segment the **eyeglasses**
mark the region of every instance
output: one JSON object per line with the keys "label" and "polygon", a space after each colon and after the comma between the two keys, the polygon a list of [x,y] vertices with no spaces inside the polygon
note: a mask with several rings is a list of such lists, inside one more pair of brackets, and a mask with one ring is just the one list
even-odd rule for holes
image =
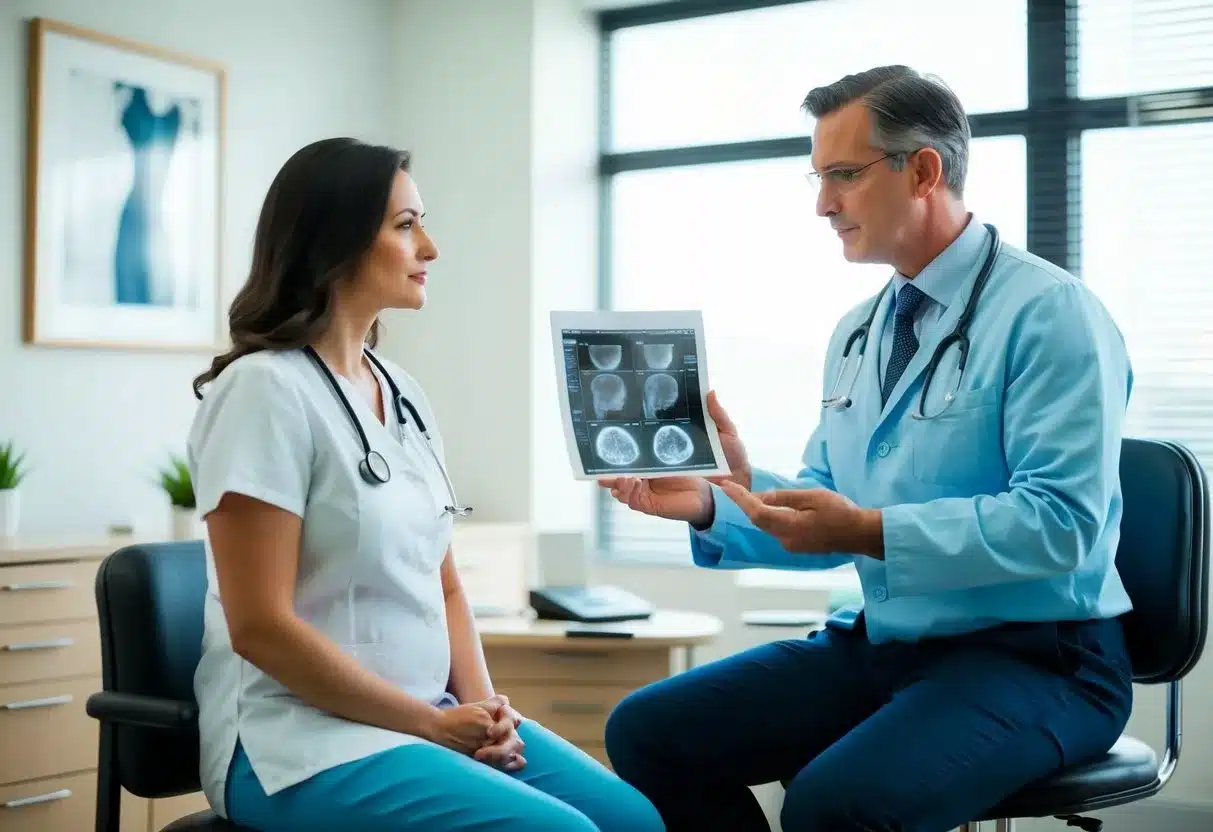
{"label": "eyeglasses", "polygon": [[846,188],[855,182],[863,171],[872,166],[887,159],[903,155],[898,153],[890,153],[859,167],[836,168],[821,172],[815,170],[806,172],[805,177],[815,192],[821,189],[823,180],[827,180],[831,184],[842,188]]}

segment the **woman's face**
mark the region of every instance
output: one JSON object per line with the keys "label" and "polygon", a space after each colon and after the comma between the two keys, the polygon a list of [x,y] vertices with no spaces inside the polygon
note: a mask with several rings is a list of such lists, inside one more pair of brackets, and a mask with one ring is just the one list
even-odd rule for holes
{"label": "woman's face", "polygon": [[377,308],[421,309],[424,304],[428,264],[439,256],[437,248],[423,227],[424,208],[416,184],[407,172],[397,171],[381,226],[368,252],[355,283],[358,293]]}

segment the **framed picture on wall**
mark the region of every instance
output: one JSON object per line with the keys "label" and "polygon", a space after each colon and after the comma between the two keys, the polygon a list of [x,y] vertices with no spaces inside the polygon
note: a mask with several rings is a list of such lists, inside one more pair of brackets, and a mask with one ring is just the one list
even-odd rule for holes
{"label": "framed picture on wall", "polygon": [[60,346],[213,350],[221,346],[221,221],[226,73],[220,64],[47,19],[32,19],[29,34],[29,98],[25,261],[24,342]]}

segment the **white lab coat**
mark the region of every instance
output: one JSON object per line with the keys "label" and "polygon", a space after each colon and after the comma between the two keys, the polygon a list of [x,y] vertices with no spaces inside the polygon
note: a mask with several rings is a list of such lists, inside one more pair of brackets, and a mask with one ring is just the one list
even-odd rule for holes
{"label": "white lab coat", "polygon": [[[200,517],[213,509],[226,491],[245,493],[303,517],[295,611],[367,668],[421,699],[436,704],[451,700],[445,692],[450,670],[449,644],[439,569],[450,541],[452,520],[442,509],[450,501],[442,476],[415,426],[399,427],[385,380],[380,379],[387,419],[385,427],[350,383],[337,376],[371,444],[391,465],[390,483],[371,486],[357,473],[363,450],[352,422],[320,369],[301,350],[249,354],[230,364],[204,392],[187,444]],[[201,782],[213,810],[226,818],[225,780],[238,736],[264,789],[270,795],[330,767],[421,739],[338,718],[306,704],[232,650],[208,542],[208,576],[202,658],[195,676],[201,740]],[[443,460],[442,443],[427,399],[415,380],[394,364],[383,362],[402,392],[418,409],[434,441],[434,450]]]}

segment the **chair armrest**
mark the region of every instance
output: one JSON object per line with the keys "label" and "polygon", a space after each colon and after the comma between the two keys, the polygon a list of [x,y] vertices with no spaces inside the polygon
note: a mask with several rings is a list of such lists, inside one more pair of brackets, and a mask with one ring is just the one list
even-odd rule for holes
{"label": "chair armrest", "polygon": [[176,729],[187,729],[197,725],[198,708],[194,703],[163,698],[114,692],[98,692],[89,696],[86,703],[86,711],[89,716],[104,722],[110,722],[123,725]]}

